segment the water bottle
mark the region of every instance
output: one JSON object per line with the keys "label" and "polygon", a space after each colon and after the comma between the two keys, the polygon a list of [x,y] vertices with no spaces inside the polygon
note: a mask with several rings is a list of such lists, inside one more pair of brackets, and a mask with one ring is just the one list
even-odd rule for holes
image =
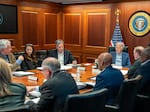
{"label": "water bottle", "polygon": [[81,69],[77,68],[76,77],[76,81],[79,82],[80,82],[80,70]]}

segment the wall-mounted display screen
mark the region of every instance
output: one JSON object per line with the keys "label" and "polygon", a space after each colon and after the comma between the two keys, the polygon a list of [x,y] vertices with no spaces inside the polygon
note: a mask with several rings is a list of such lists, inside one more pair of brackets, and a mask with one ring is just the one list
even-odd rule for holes
{"label": "wall-mounted display screen", "polygon": [[0,4],[0,34],[5,34],[18,33],[18,21],[17,10],[17,6],[12,5],[8,5]]}

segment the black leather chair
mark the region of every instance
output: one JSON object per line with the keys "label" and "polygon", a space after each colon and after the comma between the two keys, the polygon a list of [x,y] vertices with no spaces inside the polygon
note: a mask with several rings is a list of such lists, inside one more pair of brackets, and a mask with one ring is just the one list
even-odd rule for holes
{"label": "black leather chair", "polygon": [[[109,47],[108,50],[108,52],[112,52],[115,51],[115,47]],[[128,46],[124,46],[123,51],[123,52],[127,52],[128,54]]]}
{"label": "black leather chair", "polygon": [[28,112],[29,106],[27,105],[22,105],[24,106],[20,106],[16,108],[13,108],[13,106],[9,108],[5,109],[0,109],[0,112]]}
{"label": "black leather chair", "polygon": [[108,89],[105,88],[97,91],[94,91],[82,94],[80,94],[68,95],[67,99],[66,100],[64,108],[64,112],[104,112],[105,105],[107,100]]}
{"label": "black leather chair", "polygon": [[24,51],[18,51],[17,53],[17,51],[13,53],[16,59],[21,55],[25,54],[24,53]]}
{"label": "black leather chair", "polygon": [[141,77],[139,76],[135,77],[137,78],[132,79],[124,80],[120,88],[118,95],[114,104],[112,105],[105,105],[105,110],[106,108],[105,112],[133,112],[134,110],[135,103],[136,99],[137,89],[138,91],[138,86],[140,82]]}
{"label": "black leather chair", "polygon": [[149,109],[150,111],[150,94],[149,96],[147,95],[137,94],[136,101],[135,109],[134,112],[148,112]]}
{"label": "black leather chair", "polygon": [[35,51],[38,62],[38,66],[41,66],[42,61],[47,57],[47,50],[39,50]]}

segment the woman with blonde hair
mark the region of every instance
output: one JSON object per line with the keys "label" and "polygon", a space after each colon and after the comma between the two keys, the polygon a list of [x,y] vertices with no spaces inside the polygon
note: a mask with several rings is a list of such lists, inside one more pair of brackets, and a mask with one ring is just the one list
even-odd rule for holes
{"label": "woman with blonde hair", "polygon": [[8,65],[5,60],[4,61],[1,57],[0,60],[0,110],[2,109],[4,110],[10,108],[8,109],[12,108],[16,108],[20,106],[24,105],[25,98],[26,92],[26,88],[25,86],[21,84],[15,83],[12,82],[11,73],[11,71]]}

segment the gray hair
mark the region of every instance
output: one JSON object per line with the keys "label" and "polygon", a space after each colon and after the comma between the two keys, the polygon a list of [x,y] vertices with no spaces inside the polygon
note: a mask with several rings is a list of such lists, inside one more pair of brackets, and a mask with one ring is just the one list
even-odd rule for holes
{"label": "gray hair", "polygon": [[8,45],[11,45],[11,42],[7,39],[0,39],[0,51],[5,48],[7,48]]}
{"label": "gray hair", "polygon": [[60,39],[58,39],[57,41],[56,39],[55,45],[56,43],[56,47],[60,44],[64,44],[64,41]]}
{"label": "gray hair", "polygon": [[58,70],[60,70],[60,66],[61,66],[59,61],[55,58],[51,57],[49,57],[43,60],[45,61],[42,62],[42,66],[43,68],[47,68],[53,73]]}
{"label": "gray hair", "polygon": [[117,42],[116,45],[117,47],[117,45],[121,47],[122,49],[123,50],[125,46],[123,42]]}

